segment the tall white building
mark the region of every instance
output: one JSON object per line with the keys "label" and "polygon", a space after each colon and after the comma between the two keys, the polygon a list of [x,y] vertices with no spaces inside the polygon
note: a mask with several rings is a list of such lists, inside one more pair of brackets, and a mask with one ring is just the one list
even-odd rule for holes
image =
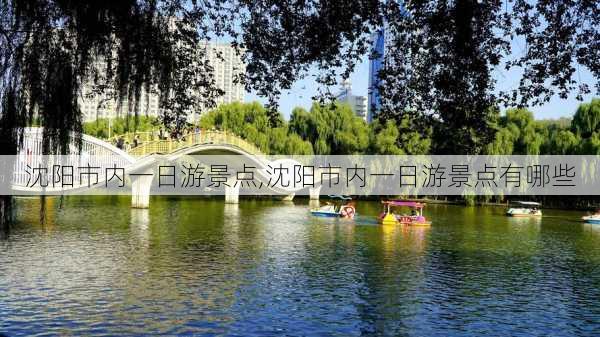
{"label": "tall white building", "polygon": [[[119,102],[112,93],[107,92],[100,94],[96,94],[92,93],[92,85],[85,85],[82,90],[82,96],[79,100],[80,109],[82,110],[84,121],[92,121],[98,118],[114,118],[118,116],[126,116],[129,110],[129,103],[126,98],[119,108]],[[158,116],[159,110],[158,94],[154,93],[149,94],[144,90],[142,90],[139,107],[138,116]],[[135,112],[131,111],[132,115]]]}
{"label": "tall white building", "polygon": [[[244,101],[245,95],[245,87],[234,79],[245,72],[245,65],[233,47],[227,43],[203,43],[198,48],[206,48],[206,56],[208,60],[213,67],[213,74],[217,87],[223,90],[224,94],[216,99],[217,105],[229,103],[237,101]],[[134,113],[134,111],[130,111],[126,100],[119,109],[118,102],[107,93],[103,94],[91,94],[92,86],[88,85],[83,87],[82,96],[79,100],[80,107],[83,113],[84,121],[90,121],[100,118],[114,118],[118,116],[125,116],[129,112]],[[143,116],[158,116],[160,111],[159,105],[158,92],[153,92],[147,93],[144,89],[141,94],[138,115]],[[195,122],[200,117],[201,113],[191,113],[188,117],[188,122]]]}
{"label": "tall white building", "polygon": [[354,95],[352,93],[350,80],[347,79],[343,81],[341,90],[336,97],[337,101],[349,104],[352,109],[356,115],[366,121],[367,119],[368,104],[366,96]]}
{"label": "tall white building", "polygon": [[243,101],[245,97],[245,87],[239,83],[236,83],[235,78],[241,74],[245,73],[245,65],[233,47],[227,43],[211,43],[207,45],[207,57],[209,61],[213,65],[214,71],[214,76],[217,87],[224,90],[225,94],[217,99],[217,104],[229,103],[237,101]]}

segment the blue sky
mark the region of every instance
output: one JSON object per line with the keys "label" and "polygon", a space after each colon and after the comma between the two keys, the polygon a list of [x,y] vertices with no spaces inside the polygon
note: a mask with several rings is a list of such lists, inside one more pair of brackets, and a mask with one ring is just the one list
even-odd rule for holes
{"label": "blue sky", "polygon": [[[284,92],[280,99],[280,111],[288,118],[293,108],[299,106],[310,108],[312,102],[311,98],[317,93],[317,83],[311,78],[312,74],[305,79],[298,81],[288,92]],[[565,117],[572,116],[580,103],[573,94],[569,99],[564,100],[555,95],[549,102],[541,106],[532,107],[528,108],[535,113],[536,118],[541,119]],[[351,77],[353,93],[359,95],[367,95],[369,64],[366,55],[357,67]],[[519,73],[516,71],[507,72],[501,71],[494,71],[493,73],[497,83],[496,87],[499,89],[507,89],[517,87],[519,79]],[[594,84],[594,80],[593,76],[589,71],[581,69],[578,75],[583,81],[589,84],[593,92]],[[246,94],[246,101],[258,100],[264,103],[266,101],[251,93]],[[591,94],[584,97],[584,102],[590,101],[595,96]]]}

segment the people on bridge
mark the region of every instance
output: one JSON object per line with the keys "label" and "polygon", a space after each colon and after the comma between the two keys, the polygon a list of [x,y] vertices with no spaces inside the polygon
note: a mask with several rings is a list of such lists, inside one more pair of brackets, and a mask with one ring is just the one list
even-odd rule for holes
{"label": "people on bridge", "polygon": [[199,126],[195,126],[194,131],[194,140],[193,138],[194,143],[196,143],[200,141],[200,134],[201,130]]}
{"label": "people on bridge", "polygon": [[117,141],[116,147],[119,149],[124,150],[124,144],[125,142],[123,137],[121,136],[120,136]]}

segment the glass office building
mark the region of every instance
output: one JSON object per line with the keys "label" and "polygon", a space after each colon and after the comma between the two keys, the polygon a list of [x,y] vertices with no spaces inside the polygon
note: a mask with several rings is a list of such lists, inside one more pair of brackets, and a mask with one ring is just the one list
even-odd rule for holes
{"label": "glass office building", "polygon": [[385,32],[383,28],[373,34],[372,45],[372,49],[376,57],[370,60],[369,73],[368,103],[367,122],[372,122],[376,117],[377,113],[381,106],[380,96],[378,88],[380,81],[378,74],[383,66],[383,62],[385,50]]}

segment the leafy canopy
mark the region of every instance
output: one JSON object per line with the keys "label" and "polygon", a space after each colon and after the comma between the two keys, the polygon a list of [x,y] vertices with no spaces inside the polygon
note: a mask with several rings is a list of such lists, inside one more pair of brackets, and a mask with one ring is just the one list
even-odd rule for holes
{"label": "leafy canopy", "polygon": [[[327,87],[348,76],[362,57],[370,51],[370,35],[383,27],[387,35],[383,69],[379,74],[383,106],[380,117],[382,121],[393,119],[399,126],[405,119],[418,130],[432,130],[432,151],[439,153],[478,153],[493,139],[497,104],[504,103],[520,106],[548,101],[555,94],[565,97],[572,92],[579,96],[592,91],[589,85],[579,80],[577,69],[586,68],[594,75],[598,89],[600,51],[598,47],[600,14],[596,2],[551,0],[533,2],[525,0],[484,1],[469,0],[389,1],[364,0],[350,1],[145,0],[72,1],[68,0],[0,0],[0,100],[2,104],[0,129],[3,151],[14,152],[20,130],[37,114],[45,130],[45,146],[55,151],[69,140],[70,131],[81,132],[81,115],[77,102],[84,83],[93,83],[95,90],[116,98],[134,115],[138,110],[142,91],[159,91],[163,124],[181,128],[188,112],[209,109],[223,90],[217,88],[200,42],[223,38],[231,41],[241,54],[247,66],[246,74],[239,79],[250,90],[270,99],[268,121],[273,128],[278,126],[276,103],[281,91],[289,89],[295,81],[315,72],[317,81],[325,88],[319,98],[330,97]],[[492,72],[516,69],[522,73],[518,87],[498,92]],[[325,143],[322,137],[316,145],[316,152],[340,145]],[[347,148],[348,153],[359,150],[365,144],[360,140]],[[526,50],[518,50],[519,41],[526,42]]]}

